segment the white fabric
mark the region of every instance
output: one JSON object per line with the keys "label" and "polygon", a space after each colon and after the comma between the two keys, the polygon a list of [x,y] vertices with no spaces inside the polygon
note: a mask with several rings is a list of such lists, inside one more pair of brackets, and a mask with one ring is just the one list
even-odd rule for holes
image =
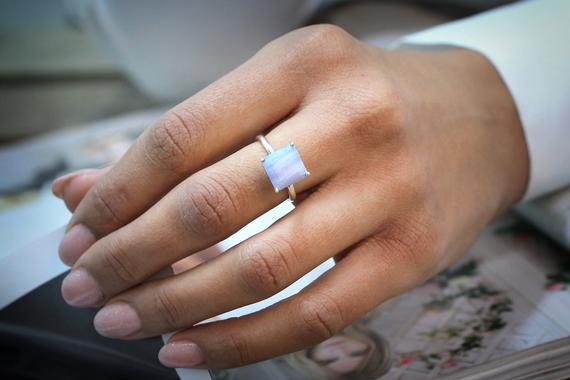
{"label": "white fabric", "polygon": [[563,187],[570,184],[570,0],[536,0],[522,2],[502,7],[468,18],[452,22],[407,36],[401,42],[405,45],[453,45],[471,49],[480,52],[491,60],[504,79],[516,103],[525,133],[530,155],[530,179],[525,198],[527,200]]}

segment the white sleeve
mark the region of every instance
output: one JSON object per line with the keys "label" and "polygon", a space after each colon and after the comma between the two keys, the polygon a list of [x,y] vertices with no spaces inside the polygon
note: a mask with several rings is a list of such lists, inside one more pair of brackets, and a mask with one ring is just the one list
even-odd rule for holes
{"label": "white sleeve", "polygon": [[524,130],[530,156],[530,180],[525,196],[525,201],[570,184],[570,0],[535,0],[502,7],[468,18],[449,23],[404,37],[400,43],[404,45],[451,45],[468,48],[484,54],[495,66],[508,86],[517,106]]}

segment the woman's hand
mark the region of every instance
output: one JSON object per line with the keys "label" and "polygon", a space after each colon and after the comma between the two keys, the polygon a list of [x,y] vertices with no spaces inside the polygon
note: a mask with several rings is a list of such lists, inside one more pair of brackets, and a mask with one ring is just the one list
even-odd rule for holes
{"label": "woman's hand", "polygon": [[[104,306],[95,317],[95,327],[104,336],[133,339],[179,330],[159,354],[164,365],[218,368],[238,366],[298,350],[329,338],[376,305],[419,284],[457,259],[495,215],[515,204],[524,193],[528,174],[528,156],[514,101],[492,64],[478,53],[460,49],[432,52],[404,51],[388,52],[358,41],[335,26],[314,26],[295,31],[269,44],[245,64],[166,113],[154,126],[146,131],[118,163],[106,172],[89,171],[55,182],[54,189],[75,211],[59,253],[63,261],[74,266],[61,287],[66,302],[77,307]],[[270,228],[204,264],[169,278],[143,282],[170,264],[218,242],[285,199],[286,192],[275,193],[259,161],[267,154],[254,137],[263,132],[276,149],[294,141],[311,175],[296,185],[297,191],[306,193],[296,209]],[[273,295],[331,256],[341,258],[333,269],[304,291],[270,308],[241,318],[195,325],[208,318]]]}

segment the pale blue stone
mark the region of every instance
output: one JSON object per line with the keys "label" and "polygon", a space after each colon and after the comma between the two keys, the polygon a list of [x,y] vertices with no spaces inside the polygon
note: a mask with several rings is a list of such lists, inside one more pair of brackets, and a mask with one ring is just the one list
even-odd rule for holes
{"label": "pale blue stone", "polygon": [[287,188],[287,187],[300,181],[306,177],[308,173],[298,151],[294,145],[291,144],[287,146],[268,154],[263,161],[263,166],[274,188],[280,190]]}

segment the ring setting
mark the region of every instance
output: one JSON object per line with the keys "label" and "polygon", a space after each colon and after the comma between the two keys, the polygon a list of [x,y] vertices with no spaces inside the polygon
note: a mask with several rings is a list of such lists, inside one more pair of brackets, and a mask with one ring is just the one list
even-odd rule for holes
{"label": "ring setting", "polygon": [[262,145],[268,154],[261,159],[262,165],[276,193],[287,188],[289,193],[289,199],[293,202],[297,196],[293,185],[311,174],[306,168],[296,147],[295,144],[291,143],[284,147],[275,151],[263,135],[258,135],[256,138]]}

